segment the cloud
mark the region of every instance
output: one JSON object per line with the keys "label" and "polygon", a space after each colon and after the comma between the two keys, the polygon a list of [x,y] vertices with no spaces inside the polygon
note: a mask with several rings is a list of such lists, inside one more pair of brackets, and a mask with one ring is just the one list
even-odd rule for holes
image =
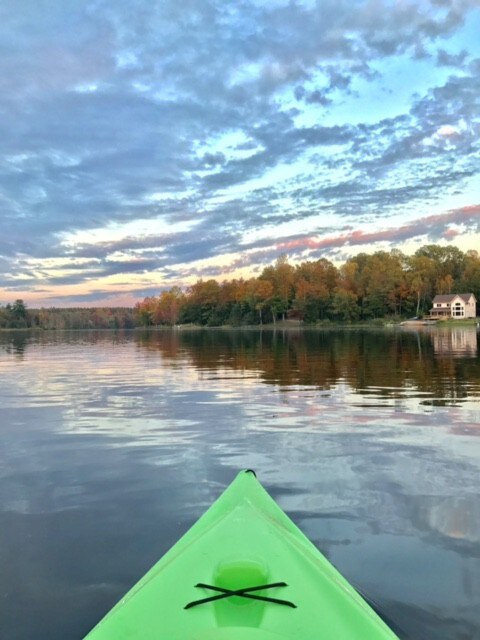
{"label": "cloud", "polygon": [[459,135],[460,132],[458,128],[454,126],[450,125],[442,125],[442,126],[438,128],[435,135],[439,136],[440,137],[449,137]]}
{"label": "cloud", "polygon": [[[368,218],[381,231],[394,216],[421,217],[445,198],[447,210],[456,192],[464,192],[464,204],[479,201],[473,184],[480,170],[478,104],[480,69],[478,40],[471,37],[480,21],[476,0],[360,2],[353,12],[348,0],[326,0],[319,3],[192,0],[136,3],[72,0],[66,8],[58,3],[4,0],[0,9],[3,36],[0,45],[0,258],[4,266],[0,282],[47,280],[59,286],[122,275],[148,273],[152,279],[171,278],[203,268],[196,263],[234,254],[241,263],[245,251],[263,251],[258,260],[266,260],[274,249],[257,245],[268,232],[272,246],[288,224],[293,242],[301,233],[314,237],[326,215],[334,226],[332,237],[341,237],[345,223],[355,228]],[[40,268],[50,259],[64,260],[63,272]],[[131,231],[137,220],[139,228],[149,220],[149,233]],[[94,265],[76,263],[81,257],[99,260]],[[89,242],[74,240],[83,234],[99,237]],[[397,77],[388,66],[395,63],[404,75]],[[221,265],[208,265],[209,270],[221,272]]]}
{"label": "cloud", "polygon": [[468,56],[467,51],[463,50],[461,52],[454,54],[440,48],[437,52],[437,64],[440,66],[455,67],[460,69],[464,68],[467,57]]}
{"label": "cloud", "polygon": [[290,239],[276,244],[276,251],[298,254],[306,250],[312,252],[325,251],[346,246],[353,246],[370,245],[382,242],[393,244],[422,237],[427,241],[437,241],[443,238],[450,240],[456,237],[459,233],[458,229],[453,229],[450,225],[460,225],[476,233],[480,232],[480,205],[466,207],[441,215],[434,215],[419,219],[413,222],[399,227],[368,232],[356,230],[339,235],[318,239],[310,237],[300,237],[292,240]]}

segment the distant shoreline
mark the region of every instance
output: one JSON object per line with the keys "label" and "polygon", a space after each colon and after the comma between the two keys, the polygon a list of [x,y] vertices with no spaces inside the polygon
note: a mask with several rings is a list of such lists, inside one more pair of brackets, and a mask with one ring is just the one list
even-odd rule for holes
{"label": "distant shoreline", "polygon": [[[164,325],[138,326],[127,328],[90,328],[62,329],[35,327],[13,328],[0,328],[0,333],[42,333],[81,332],[137,332],[190,331],[216,330],[231,331],[273,330],[292,331],[342,329],[388,329],[397,328],[415,330],[423,330],[425,325],[402,325],[403,320],[377,319],[368,321],[351,323],[338,321],[328,321],[311,324],[306,324],[301,321],[294,321],[290,320],[254,325],[228,325],[212,326],[193,324],[183,324],[172,326]],[[427,326],[432,329],[480,326],[480,317],[475,318],[443,320]]]}

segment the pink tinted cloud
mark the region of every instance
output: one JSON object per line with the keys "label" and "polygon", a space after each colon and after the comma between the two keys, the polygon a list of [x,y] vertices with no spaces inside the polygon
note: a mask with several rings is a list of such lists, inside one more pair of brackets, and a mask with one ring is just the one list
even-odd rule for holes
{"label": "pink tinted cloud", "polygon": [[336,248],[348,245],[360,245],[381,242],[398,242],[424,235],[432,235],[438,237],[443,237],[448,240],[457,236],[460,232],[451,228],[450,225],[454,224],[458,225],[480,223],[480,204],[460,208],[444,214],[438,214],[419,219],[408,224],[395,228],[370,232],[356,231],[320,239],[316,239],[311,237],[299,238],[288,241],[276,243],[276,249],[280,251],[299,251],[311,249],[325,249]]}
{"label": "pink tinted cloud", "polygon": [[454,229],[448,229],[443,232],[442,237],[447,240],[452,240],[461,233],[458,230]]}

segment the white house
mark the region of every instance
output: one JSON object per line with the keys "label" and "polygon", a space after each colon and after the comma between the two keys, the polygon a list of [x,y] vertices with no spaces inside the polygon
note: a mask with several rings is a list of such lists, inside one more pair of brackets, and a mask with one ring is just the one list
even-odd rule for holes
{"label": "white house", "polygon": [[433,306],[430,312],[430,317],[437,318],[476,318],[476,299],[473,293],[463,293],[460,294],[436,295],[433,301]]}

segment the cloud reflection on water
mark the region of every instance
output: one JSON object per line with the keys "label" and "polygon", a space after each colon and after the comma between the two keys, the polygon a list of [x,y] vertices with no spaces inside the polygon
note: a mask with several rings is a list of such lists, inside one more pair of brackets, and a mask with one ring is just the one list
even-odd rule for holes
{"label": "cloud reflection on water", "polygon": [[[431,334],[326,331],[276,335],[266,332],[169,332],[124,335],[104,334],[43,335],[25,339],[21,360],[10,347],[0,352],[0,396],[2,408],[0,463],[0,549],[11,549],[8,559],[0,550],[0,564],[5,576],[34,608],[54,614],[58,594],[74,620],[74,609],[86,628],[94,620],[100,600],[106,608],[200,515],[241,467],[254,467],[272,495],[337,566],[409,631],[413,619],[426,631],[421,639],[462,640],[467,630],[480,621],[476,607],[480,593],[479,539],[480,505],[478,493],[480,446],[478,438],[480,383],[479,359],[437,355]],[[45,639],[62,638],[60,631],[46,625]],[[111,555],[129,556],[124,568]],[[3,605],[14,606],[14,590]],[[35,560],[35,575],[28,574],[32,556]],[[18,555],[19,540],[28,553]],[[10,338],[2,334],[0,340],[8,347]],[[443,610],[449,621],[438,617]]]}

